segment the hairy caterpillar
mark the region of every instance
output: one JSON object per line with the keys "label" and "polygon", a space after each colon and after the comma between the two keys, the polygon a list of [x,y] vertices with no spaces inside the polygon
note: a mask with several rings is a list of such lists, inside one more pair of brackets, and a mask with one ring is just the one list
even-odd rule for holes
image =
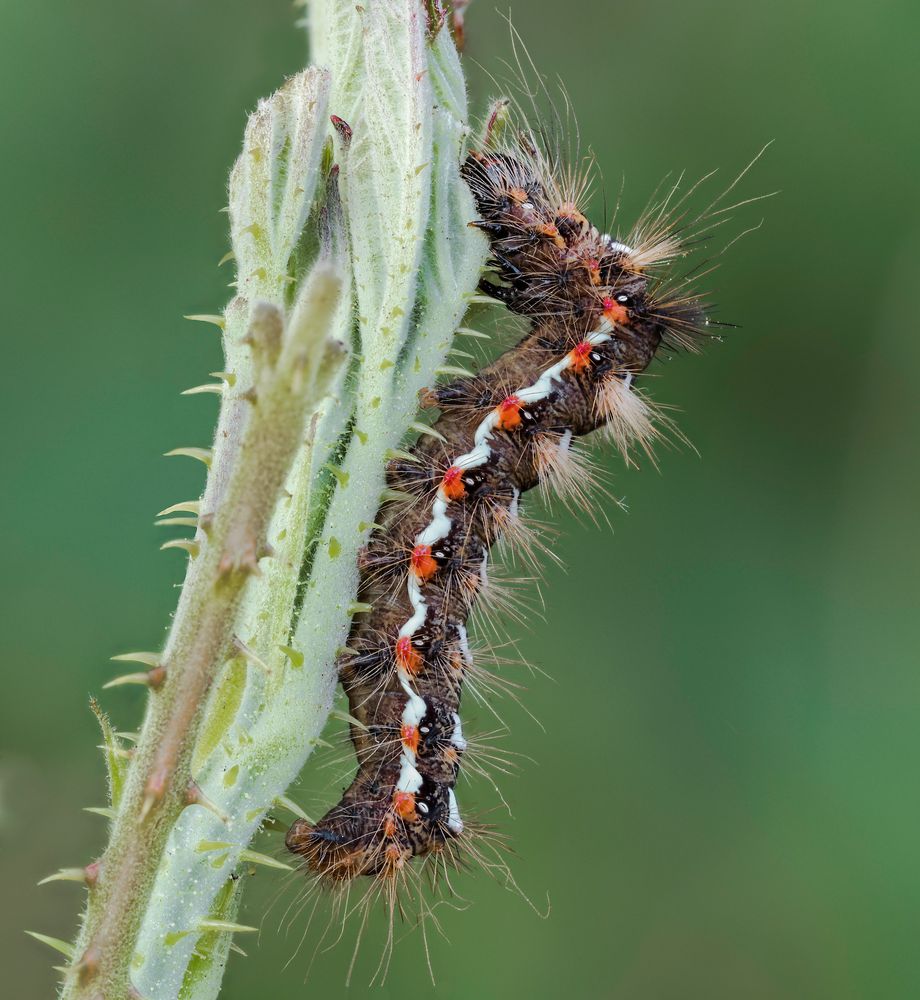
{"label": "hairy caterpillar", "polygon": [[648,451],[666,423],[634,386],[664,342],[693,349],[708,325],[701,299],[685,276],[668,283],[657,270],[687,252],[679,235],[712,214],[681,222],[682,203],[673,187],[623,241],[598,231],[579,210],[579,180],[563,180],[532,135],[525,131],[504,145],[489,131],[482,149],[471,152],[461,168],[478,210],[476,225],[490,240],[492,280],[482,280],[481,290],[530,324],[523,339],[476,374],[427,391],[421,403],[441,411],[432,431],[387,468],[388,486],[404,497],[385,502],[376,519],[381,526],[362,556],[359,600],[371,608],[356,617],[339,673],[355,721],[351,733],[359,769],[340,802],[316,823],[298,819],[288,831],[286,845],[322,883],[339,888],[367,875],[393,910],[414,858],[433,860],[436,872],[459,866],[476,853],[479,829],[463,820],[455,789],[467,745],[460,717],[462,691],[481,669],[467,636],[467,621],[476,604],[495,599],[488,571],[489,553],[499,539],[525,540],[526,526],[518,512],[521,495],[537,486],[577,497],[585,487],[574,440],[601,429],[626,457],[635,444]]}

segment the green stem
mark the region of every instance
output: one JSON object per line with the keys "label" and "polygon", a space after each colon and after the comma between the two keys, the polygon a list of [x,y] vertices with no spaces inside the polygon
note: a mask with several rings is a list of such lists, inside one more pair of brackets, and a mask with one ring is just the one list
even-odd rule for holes
{"label": "green stem", "polygon": [[[92,886],[63,995],[70,1000],[140,996],[209,1000],[217,995],[233,931],[241,893],[239,873],[267,859],[247,849],[267,813],[298,774],[323,728],[335,689],[335,651],[346,639],[357,580],[356,559],[378,507],[387,452],[399,444],[415,415],[417,391],[436,377],[477,281],[485,254],[484,240],[466,226],[474,211],[458,170],[466,131],[465,91],[458,60],[447,31],[433,31],[423,3],[398,0],[358,6],[342,0],[313,0],[311,11],[314,55],[326,68],[297,75],[252,115],[230,186],[231,233],[238,271],[237,295],[224,313],[225,387],[196,539],[167,646],[158,663],[141,736],[125,776],[110,732],[114,817],[109,842]],[[348,121],[352,137],[335,139],[336,172],[328,170],[329,114]],[[346,351],[350,351],[347,379],[337,377]]]}

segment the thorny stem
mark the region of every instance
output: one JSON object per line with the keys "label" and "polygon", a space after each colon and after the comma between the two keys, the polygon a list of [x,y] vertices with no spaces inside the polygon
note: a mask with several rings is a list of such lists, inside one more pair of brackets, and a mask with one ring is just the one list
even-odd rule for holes
{"label": "thorny stem", "polygon": [[[191,561],[171,633],[161,660],[166,679],[161,689],[153,693],[98,879],[92,895],[76,963],[65,996],[126,996],[129,984],[124,943],[135,941],[144,912],[136,903],[149,895],[166,840],[181,811],[199,800],[191,775],[191,760],[209,686],[231,649],[237,613],[249,577],[259,571],[259,557],[267,552],[266,530],[303,431],[308,407],[316,402],[308,369],[311,341],[322,337],[336,306],[341,282],[332,267],[317,267],[303,292],[310,305],[310,321],[292,329],[274,361],[264,358],[257,365],[252,412],[233,462],[223,503],[203,530],[200,553]],[[249,334],[256,357],[282,336],[282,316],[274,307],[261,303],[255,308]]]}
{"label": "thorny stem", "polygon": [[[314,0],[309,10],[314,58],[326,68],[298,74],[253,113],[230,185],[231,234],[238,275],[236,297],[215,321],[224,330],[224,388],[213,452],[179,449],[211,463],[202,501],[176,507],[199,514],[195,539],[177,541],[192,557],[163,654],[131,654],[146,665],[151,697],[131,762],[103,716],[114,818],[101,862],[87,868],[88,902],[63,989],[65,1000],[120,1000],[124,998],[210,1000],[217,995],[234,930],[243,871],[272,859],[246,849],[268,812],[299,772],[332,706],[335,652],[347,634],[356,581],[356,554],[372,528],[387,452],[398,445],[415,415],[417,390],[434,380],[476,284],[486,249],[480,235],[467,228],[473,208],[458,171],[467,118],[463,77],[438,4],[429,0],[385,0],[360,6],[346,0]],[[347,121],[330,153],[329,113]]]}

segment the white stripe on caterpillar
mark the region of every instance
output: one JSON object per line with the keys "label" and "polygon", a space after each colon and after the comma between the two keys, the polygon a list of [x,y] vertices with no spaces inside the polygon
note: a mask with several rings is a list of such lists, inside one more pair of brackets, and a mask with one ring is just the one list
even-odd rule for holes
{"label": "white stripe on caterpillar", "polygon": [[[469,469],[484,465],[492,455],[489,441],[500,420],[497,411],[492,409],[478,425],[474,434],[474,449],[452,461],[455,467]],[[432,519],[423,531],[416,536],[415,545],[430,545],[447,537],[454,522],[447,515],[448,499],[441,484],[432,508]],[[513,393],[523,403],[535,403],[551,395],[554,390],[554,384],[572,364],[571,356],[567,356],[544,371],[534,383]],[[411,637],[426,623],[428,607],[417,576],[411,572],[407,575],[407,592],[414,614],[399,628],[399,638]],[[416,753],[404,747],[400,760],[400,771],[396,791],[416,793],[422,787],[422,778],[416,768]],[[453,789],[449,793],[449,813],[448,826],[455,834],[463,830],[463,824]],[[599,329],[587,335],[586,341],[594,346],[610,339],[612,328],[608,320],[603,317]],[[417,713],[412,707],[412,699],[425,702],[412,692],[403,714],[403,726],[417,726],[422,716],[412,723]],[[471,657],[465,626],[457,624],[463,658],[469,664]],[[455,714],[455,746],[459,749],[465,748],[459,716]],[[484,549],[480,570],[480,578],[483,588],[488,585],[487,563],[488,551]],[[407,692],[411,692],[407,676],[400,670],[400,681]],[[560,447],[568,447],[572,435],[568,430],[560,442]],[[512,502],[516,513],[519,494],[513,497]]]}
{"label": "white stripe on caterpillar", "polygon": [[459,813],[456,797],[453,789],[449,789],[448,794],[449,809],[448,816],[448,827],[453,833],[458,834],[463,831],[464,825]]}
{"label": "white stripe on caterpillar", "polygon": [[[477,426],[474,436],[475,447],[469,452],[453,460],[452,465],[457,468],[470,469],[484,465],[492,455],[489,440],[498,423],[498,413],[493,408]],[[433,515],[431,521],[415,540],[415,545],[431,545],[446,538],[452,527],[452,519],[447,516],[449,500],[441,483],[438,489],[432,509]],[[554,391],[553,384],[572,363],[571,357],[568,355],[545,371],[532,384],[513,393],[522,403],[534,403],[546,398]],[[399,637],[410,637],[424,625],[427,614],[427,606],[416,576],[410,571],[407,582],[408,595],[415,614],[399,630]],[[613,328],[605,316],[600,320],[599,329],[588,334],[584,339],[593,346],[603,343],[611,338]],[[512,502],[516,511],[518,497],[514,496]]]}
{"label": "white stripe on caterpillar", "polygon": [[461,719],[458,713],[453,713],[454,727],[451,738],[452,745],[458,750],[463,751],[467,748],[467,742],[463,735]]}
{"label": "white stripe on caterpillar", "polygon": [[469,644],[468,635],[465,625],[462,623],[456,623],[455,627],[458,637],[461,653],[465,664],[469,666],[473,664],[473,659]]}

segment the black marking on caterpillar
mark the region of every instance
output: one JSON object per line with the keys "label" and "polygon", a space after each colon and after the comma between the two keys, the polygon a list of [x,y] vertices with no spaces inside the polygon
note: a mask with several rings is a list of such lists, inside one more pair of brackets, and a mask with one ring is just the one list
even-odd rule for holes
{"label": "black marking on caterpillar", "polygon": [[524,133],[509,147],[487,140],[482,150],[471,152],[461,168],[480,214],[474,223],[490,240],[492,278],[482,280],[481,290],[526,320],[530,329],[518,343],[476,374],[427,391],[421,403],[441,410],[432,435],[419,438],[408,459],[395,459],[387,469],[388,486],[406,496],[410,502],[387,501],[375,520],[384,528],[373,536],[362,557],[359,600],[372,608],[356,617],[339,673],[355,721],[351,734],[358,761],[357,774],[340,801],[316,823],[298,819],[289,830],[285,844],[324,885],[343,888],[362,875],[374,879],[392,914],[398,908],[400,879],[409,876],[414,858],[434,859],[437,873],[477,856],[476,830],[462,819],[455,790],[467,743],[460,720],[461,694],[477,667],[465,625],[479,600],[489,602],[488,553],[502,537],[520,538],[519,500],[530,488],[551,486],[578,496],[584,488],[572,441],[603,428],[625,457],[636,444],[648,451],[665,423],[634,385],[663,343],[692,349],[708,331],[703,305],[688,276],[667,282],[657,268],[686,253],[677,228],[695,233],[716,214],[710,210],[687,223],[676,185],[638,224],[627,244],[597,230],[581,212],[530,136]]}

